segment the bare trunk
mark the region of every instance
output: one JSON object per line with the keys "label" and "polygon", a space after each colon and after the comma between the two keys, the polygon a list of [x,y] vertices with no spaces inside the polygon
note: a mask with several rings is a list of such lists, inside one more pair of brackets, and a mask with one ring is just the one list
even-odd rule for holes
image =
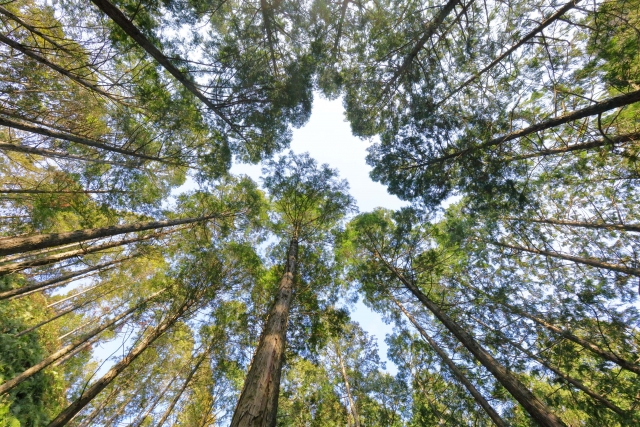
{"label": "bare trunk", "polygon": [[211,215],[202,217],[170,220],[141,222],[133,224],[117,225],[108,227],[80,230],[69,232],[34,235],[25,237],[10,237],[0,238],[0,256],[26,252],[44,248],[50,248],[71,243],[77,243],[93,239],[109,237],[133,232],[137,232],[205,221],[213,218],[217,218],[225,215]]}
{"label": "bare trunk", "polygon": [[293,237],[290,242],[285,267],[285,272],[281,279],[273,306],[270,311],[250,368],[245,380],[244,386],[231,421],[230,427],[275,427],[276,419],[280,381],[286,343],[286,337],[290,307],[294,286],[294,281],[298,252],[298,244],[297,237]]}
{"label": "bare trunk", "polygon": [[31,48],[9,38],[2,34],[0,34],[0,42],[1,42],[22,53],[32,59],[54,70],[84,87],[110,99],[115,101],[119,101],[115,96],[104,91],[95,84],[80,77],[57,65],[42,56],[41,56],[34,52]]}
{"label": "bare trunk", "polygon": [[336,37],[334,42],[333,51],[333,57],[337,59],[340,40],[342,35],[343,25],[349,3],[352,1],[350,0],[343,0],[341,7],[341,11],[340,18],[338,22],[338,26],[336,32]]}
{"label": "bare trunk", "polygon": [[604,262],[594,258],[588,258],[572,256],[552,251],[524,247],[513,245],[492,241],[488,241],[488,243],[501,247],[515,250],[525,252],[571,261],[580,264],[582,264],[604,269],[623,273],[636,276],[640,276],[640,269],[628,267],[621,265]]}
{"label": "bare trunk", "polygon": [[137,310],[149,301],[164,291],[163,290],[154,294],[140,303],[91,331],[81,338],[68,345],[61,348],[45,358],[40,362],[28,369],[12,379],[0,385],[0,395],[5,393],[43,369],[50,365],[57,360],[65,356],[85,344],[91,339]]}
{"label": "bare trunk", "polygon": [[496,426],[501,427],[509,427],[506,423],[484,397],[464,374],[448,356],[444,350],[437,344],[418,323],[415,319],[405,308],[399,301],[391,297],[395,303],[434,350],[452,372],[457,379],[462,383],[467,390],[488,415]]}
{"label": "bare trunk", "polygon": [[595,103],[585,108],[543,121],[530,126],[490,140],[472,147],[445,154],[441,156],[427,161],[404,167],[401,169],[411,169],[429,166],[445,162],[445,161],[462,157],[472,152],[500,145],[509,141],[527,136],[533,133],[549,129],[584,118],[604,113],[608,111],[635,103],[640,101],[640,90],[613,97],[603,101]]}
{"label": "bare trunk", "polygon": [[156,233],[145,236],[128,239],[124,239],[116,242],[107,243],[87,248],[83,248],[71,251],[63,252],[38,259],[18,262],[0,266],[0,276],[35,267],[52,264],[75,257],[98,252],[103,250],[117,247],[125,245],[144,241],[168,235],[178,230],[172,230],[168,232]]}
{"label": "bare trunk", "polygon": [[189,373],[185,379],[184,383],[171,401],[160,419],[156,424],[156,427],[161,427],[166,421],[184,392],[187,388],[203,361],[207,358],[211,347],[209,346],[208,348],[204,349],[203,353],[198,359],[197,363]]}
{"label": "bare trunk", "polygon": [[56,320],[57,319],[65,315],[80,309],[94,302],[100,298],[118,289],[123,287],[125,285],[121,285],[113,289],[107,291],[93,298],[82,303],[68,308],[60,312],[53,317],[39,323],[38,324],[20,332],[15,335],[16,337],[20,337],[41,327]]}
{"label": "bare trunk", "polygon": [[616,224],[597,222],[595,223],[591,222],[569,221],[565,220],[545,219],[519,218],[514,218],[510,217],[504,219],[514,221],[520,221],[556,225],[596,229],[613,230],[618,230],[632,232],[640,232],[640,224],[635,223],[627,224]]}
{"label": "bare trunk", "polygon": [[94,266],[83,270],[79,270],[53,279],[11,290],[10,291],[0,292],[0,300],[7,299],[12,299],[22,297],[38,291],[64,285],[79,277],[92,272],[100,273],[119,263],[132,258],[131,256],[116,260]]}
{"label": "bare trunk", "polygon": [[[9,119],[5,117],[0,117],[0,125],[52,138],[60,139],[103,150],[117,153],[146,160],[179,166],[184,166],[159,157],[151,156],[128,150],[123,149],[116,146],[99,141],[69,133],[50,129],[40,126],[36,126]],[[13,147],[25,147],[9,144],[4,144],[6,149],[11,148],[6,146],[9,145]],[[15,149],[11,151],[19,151]]]}
{"label": "bare trunk", "polygon": [[138,344],[121,360],[117,363],[102,377],[90,386],[85,389],[80,396],[58,415],[47,427],[61,427],[65,425],[106,387],[159,337],[179,319],[192,304],[190,301],[185,301],[180,308],[161,323],[148,335],[142,338]]}
{"label": "bare trunk", "polygon": [[347,393],[350,410],[352,414],[354,421],[354,427],[360,427],[360,423],[359,418],[353,397],[351,391],[350,385],[348,380],[347,373],[343,361],[340,349],[336,345],[336,353],[337,353],[345,386]]}
{"label": "bare trunk", "polygon": [[449,0],[442,8],[429,24],[426,25],[422,36],[410,52],[405,58],[403,62],[394,75],[388,85],[388,86],[392,86],[399,77],[406,72],[419,52],[422,50],[427,42],[433,35],[445,19],[461,1],[459,0]]}
{"label": "bare trunk", "polygon": [[214,103],[199,90],[196,85],[188,76],[184,74],[156,47],[142,33],[118,8],[107,0],[91,0],[98,8],[108,16],[129,36],[143,49],[150,55],[172,75],[188,90],[206,105],[233,129],[237,131],[236,127],[222,112],[220,108],[221,106]]}
{"label": "bare trunk", "polygon": [[536,316],[530,314],[510,305],[504,304],[500,304],[510,311],[529,319],[566,339],[575,343],[601,357],[616,364],[622,368],[640,375],[640,365],[633,363],[621,358],[610,351],[603,349],[587,340],[580,338],[568,331],[562,329]]}
{"label": "bare trunk", "polygon": [[530,154],[515,156],[506,161],[520,160],[567,153],[575,151],[581,151],[609,146],[613,146],[617,144],[636,141],[640,138],[640,133],[627,134],[614,136],[610,136],[605,139],[584,143],[570,145],[558,148],[548,149],[543,149]]}
{"label": "bare trunk", "polygon": [[479,323],[497,333],[507,342],[512,346],[554,373],[567,382],[582,391],[596,401],[611,410],[623,416],[627,415],[628,413],[601,395],[591,390],[578,380],[571,377],[541,358],[535,355],[530,351],[524,348],[519,344],[508,338],[505,334],[490,327],[478,319],[473,318]]}
{"label": "bare trunk", "polygon": [[59,152],[51,150],[7,143],[0,143],[0,150],[28,154],[36,155],[44,157],[77,160],[95,163],[108,164],[130,168],[135,167],[136,165],[99,159],[93,159]]}
{"label": "bare trunk", "polygon": [[413,283],[405,278],[398,270],[386,261],[378,252],[374,253],[384,264],[424,306],[430,310],[467,350],[471,352],[484,367],[491,372],[498,382],[504,386],[537,423],[544,427],[565,427],[567,426],[536,397],[510,372],[489,354],[477,341],[446,314]]}
{"label": "bare trunk", "polygon": [[477,79],[519,48],[571,9],[575,7],[580,0],[571,0],[560,9],[544,20],[535,28],[519,41],[500,55],[484,68],[472,76],[446,96],[445,98],[438,102],[438,106],[443,104],[452,97]]}

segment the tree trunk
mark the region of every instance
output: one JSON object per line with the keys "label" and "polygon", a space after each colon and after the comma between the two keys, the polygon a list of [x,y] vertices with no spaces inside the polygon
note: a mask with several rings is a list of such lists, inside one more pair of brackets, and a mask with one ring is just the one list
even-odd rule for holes
{"label": "tree trunk", "polygon": [[254,356],[231,422],[230,427],[275,427],[281,373],[284,357],[288,319],[294,286],[294,279],[298,254],[298,246],[297,235],[291,239],[288,251],[284,274],[281,279],[274,303],[268,315],[267,321]]}
{"label": "tree trunk", "polygon": [[482,365],[493,374],[497,381],[504,386],[537,423],[544,427],[565,427],[567,426],[521,383],[516,377],[497,361],[468,333],[447,315],[414,284],[408,280],[394,267],[390,264],[376,251],[375,254],[384,264],[424,306],[430,310],[467,350],[471,352]]}
{"label": "tree trunk", "polygon": [[[178,374],[175,374],[168,383],[163,389],[156,397],[156,398],[145,412],[137,419],[133,421],[130,425],[130,427],[139,427],[143,424],[146,419],[153,411],[158,404],[166,394],[169,390],[175,381],[178,377]],[[160,427],[160,424],[157,424],[156,427]]]}
{"label": "tree trunk", "polygon": [[196,85],[188,76],[184,74],[156,47],[142,33],[118,8],[107,0],[91,0],[100,10],[108,16],[129,36],[143,49],[150,55],[172,75],[188,90],[205,104],[227,124],[241,136],[237,128],[222,112],[220,108],[221,106],[214,103],[199,90]]}
{"label": "tree trunk", "polygon": [[590,150],[588,149],[610,146],[627,142],[637,141],[640,137],[640,133],[632,133],[630,134],[626,134],[614,136],[610,136],[605,139],[584,143],[570,145],[558,148],[540,150],[534,153],[516,156],[515,156],[506,160],[508,161],[521,160],[559,154],[563,154],[575,151],[579,151]]}
{"label": "tree trunk", "polygon": [[0,276],[35,267],[52,264],[75,257],[98,252],[103,250],[121,246],[132,243],[140,242],[167,235],[178,230],[170,230],[172,231],[151,234],[146,236],[128,239],[124,239],[120,241],[107,243],[87,248],[83,248],[51,255],[43,258],[7,264],[0,266]]}
{"label": "tree trunk", "polygon": [[193,303],[190,301],[185,301],[176,312],[172,314],[155,328],[152,333],[142,338],[138,344],[121,360],[117,363],[102,377],[93,384],[85,389],[80,396],[65,409],[47,426],[50,427],[61,427],[65,425],[106,387],[159,337],[178,320]]}
{"label": "tree trunk", "polygon": [[504,59],[550,25],[552,23],[571,9],[575,7],[581,0],[571,0],[560,9],[540,23],[540,24],[519,41],[500,55],[484,68],[472,76],[442,99],[437,105],[440,106],[477,79]]}
{"label": "tree trunk", "polygon": [[554,325],[538,317],[521,310],[519,308],[503,303],[501,305],[505,307],[514,314],[520,315],[533,321],[536,323],[568,340],[573,342],[601,357],[616,364],[622,368],[640,375],[640,365],[633,363],[621,358],[610,351],[605,350],[594,344]]}
{"label": "tree trunk", "polygon": [[65,346],[48,356],[38,363],[31,367],[12,379],[7,381],[0,386],[0,395],[5,393],[59,359],[65,356],[79,347],[84,345],[88,341],[121,320],[137,310],[142,306],[163,292],[164,289],[155,293],[145,300],[89,332],[79,340]]}
{"label": "tree trunk", "polygon": [[98,274],[111,268],[115,265],[132,258],[132,256],[128,256],[117,260],[104,263],[82,270],[75,271],[59,277],[38,283],[33,284],[3,292],[0,292],[0,300],[9,299],[9,300],[25,296],[35,292],[67,284],[75,279],[88,273],[97,272],[93,274]]}
{"label": "tree trunk", "polygon": [[496,246],[512,249],[519,251],[548,256],[554,258],[566,260],[581,264],[587,265],[612,271],[619,272],[640,277],[640,269],[627,267],[622,265],[607,263],[594,258],[586,258],[573,256],[551,251],[524,247],[513,245],[492,241],[488,241],[486,242]]}
{"label": "tree trunk", "polygon": [[208,355],[211,348],[211,346],[207,347],[209,348],[204,349],[203,354],[199,358],[196,364],[186,377],[184,382],[178,392],[171,401],[160,419],[156,424],[156,427],[161,427],[166,421],[184,392],[190,383],[193,377],[196,373],[202,363]]}
{"label": "tree trunk", "polygon": [[212,215],[194,218],[178,219],[174,220],[152,221],[131,224],[117,225],[108,227],[80,230],[69,232],[34,235],[25,237],[10,237],[0,238],[0,256],[31,251],[44,248],[49,248],[71,243],[77,243],[93,239],[109,237],[128,233],[168,227],[205,221],[214,218],[218,218],[226,215]]}
{"label": "tree trunk", "polygon": [[[52,138],[60,139],[103,150],[121,154],[146,160],[153,161],[176,166],[184,166],[161,158],[155,157],[124,149],[99,141],[69,133],[48,129],[44,127],[32,125],[15,121],[4,117],[0,117],[0,125]],[[3,148],[7,149],[13,147],[25,147],[5,143]],[[14,149],[13,151],[19,151]]]}
{"label": "tree trunk", "polygon": [[354,420],[354,427],[360,427],[360,423],[359,418],[353,397],[351,391],[350,385],[348,380],[347,373],[343,361],[340,349],[336,345],[336,351],[341,369],[343,379],[347,393],[349,404],[350,409]]}
{"label": "tree trunk", "polygon": [[632,104],[640,101],[640,89],[639,90],[616,96],[600,102],[597,102],[587,107],[565,114],[561,116],[548,119],[530,126],[490,140],[475,146],[453,152],[427,161],[404,167],[401,169],[411,169],[429,166],[445,162],[445,161],[462,157],[472,152],[499,145],[509,141],[527,136],[533,133],[553,128],[557,126],[584,118],[600,114],[614,109]]}
{"label": "tree trunk", "polygon": [[627,224],[616,224],[597,222],[598,223],[588,222],[572,221],[549,219],[542,219],[520,218],[509,217],[505,220],[516,221],[520,221],[556,225],[596,229],[613,230],[618,230],[632,232],[640,232],[640,224],[635,223]]}
{"label": "tree trunk", "polygon": [[[110,161],[101,159],[94,159],[62,153],[55,151],[46,149],[29,147],[27,146],[8,143],[0,143],[0,150],[7,151],[16,152],[35,155],[52,158],[57,158],[83,161],[104,164],[109,164],[128,168],[139,167],[136,165],[123,163],[121,162]],[[0,124],[2,124],[2,118],[0,118]]]}
{"label": "tree trunk", "polygon": [[496,426],[501,427],[508,427],[507,424],[484,397],[475,387],[471,382],[449,357],[446,353],[427,333],[419,324],[416,320],[405,308],[398,300],[391,296],[392,299],[395,303],[434,350],[452,372],[456,378],[460,381],[482,409],[486,412]]}
{"label": "tree trunk", "polygon": [[429,24],[426,25],[422,36],[406,57],[388,84],[388,87],[392,86],[399,77],[406,72],[419,52],[423,49],[428,40],[432,37],[435,32],[450,13],[460,2],[460,0],[449,0],[442,8]]}
{"label": "tree trunk", "polygon": [[540,364],[570,384],[582,391],[596,401],[611,410],[623,416],[627,416],[627,411],[622,410],[621,408],[614,404],[603,396],[593,391],[587,387],[580,381],[571,377],[541,358],[535,355],[531,352],[509,338],[502,332],[489,327],[489,326],[480,320],[474,318],[477,322],[498,334],[509,344]]}
{"label": "tree trunk", "polygon": [[60,312],[53,317],[39,323],[38,324],[20,332],[15,335],[16,337],[20,337],[41,327],[56,320],[57,319],[63,316],[86,306],[94,302],[100,298],[118,289],[123,287],[125,285],[120,285],[113,289],[107,291],[89,300],[77,305],[68,308]]}
{"label": "tree trunk", "polygon": [[117,102],[118,98],[113,95],[106,92],[93,83],[82,78],[55,64],[34,52],[31,47],[26,46],[9,38],[2,34],[0,34],[0,42],[1,42],[22,53],[32,59],[52,69],[84,87],[110,99]]}

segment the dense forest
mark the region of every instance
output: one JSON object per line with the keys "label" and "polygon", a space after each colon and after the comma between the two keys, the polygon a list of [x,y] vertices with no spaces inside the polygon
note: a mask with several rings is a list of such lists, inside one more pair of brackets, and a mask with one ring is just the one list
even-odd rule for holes
{"label": "dense forest", "polygon": [[[0,11],[0,427],[121,426],[344,427],[492,426],[605,427],[640,426],[640,0],[1,0]],[[367,159],[372,178],[408,204],[403,209],[360,212],[340,172],[304,154],[288,151],[293,131],[310,120],[314,96],[341,100],[353,134],[370,142]],[[397,373],[386,370],[374,338],[350,318],[349,308],[359,300],[394,327],[386,339]],[[260,181],[229,173],[232,163],[261,164]]]}

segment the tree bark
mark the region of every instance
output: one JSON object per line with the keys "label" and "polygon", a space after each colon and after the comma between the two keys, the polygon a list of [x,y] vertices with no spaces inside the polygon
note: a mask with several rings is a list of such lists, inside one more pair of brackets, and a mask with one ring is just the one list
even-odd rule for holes
{"label": "tree bark", "polygon": [[518,246],[492,241],[488,241],[490,244],[501,247],[515,250],[525,252],[571,261],[580,264],[582,264],[604,269],[623,273],[640,277],[640,269],[627,267],[622,265],[607,263],[594,258],[590,258],[578,257],[564,254],[553,251],[543,250]]}
{"label": "tree bark", "polygon": [[280,381],[286,343],[286,337],[290,307],[294,288],[294,282],[298,253],[298,241],[296,235],[290,240],[284,274],[281,279],[273,306],[270,311],[263,331],[249,370],[246,377],[243,389],[234,412],[230,427],[275,427],[276,419]]}
{"label": "tree bark", "polygon": [[168,227],[205,221],[226,216],[226,214],[220,215],[212,215],[193,218],[171,220],[140,222],[141,223],[118,225],[101,228],[78,230],[70,232],[56,233],[35,235],[24,237],[10,237],[0,238],[0,256],[26,252],[44,248],[50,248],[66,244],[82,242],[93,239],[109,237],[128,233]]}
{"label": "tree bark", "polygon": [[571,377],[541,358],[535,355],[531,352],[509,338],[502,332],[489,327],[488,325],[478,319],[473,318],[479,323],[500,335],[506,342],[543,366],[570,384],[582,391],[596,401],[611,410],[623,416],[629,415],[626,412],[603,396],[593,391],[587,387],[580,381]]}
{"label": "tree bark", "polygon": [[566,339],[575,343],[601,357],[616,364],[622,368],[640,375],[640,365],[633,363],[621,358],[610,351],[605,350],[587,340],[581,338],[542,319],[508,304],[502,303],[500,304],[513,313],[524,317],[531,320],[550,331],[555,333]]}
{"label": "tree bark", "polygon": [[68,308],[60,312],[53,317],[39,323],[38,324],[20,332],[15,335],[16,337],[20,337],[41,327],[45,325],[54,321],[63,316],[86,306],[94,302],[98,299],[124,286],[125,285],[121,285],[113,289],[109,290],[91,299],[77,305]]}
{"label": "tree bark", "polygon": [[581,0],[571,0],[560,9],[544,20],[535,28],[519,41],[496,58],[488,65],[468,79],[442,99],[437,105],[440,106],[477,79],[486,72],[502,61],[505,58],[546,28],[552,23],[578,4]]}
{"label": "tree bark", "polygon": [[93,384],[85,389],[80,396],[58,415],[47,427],[61,427],[65,425],[106,387],[158,338],[180,318],[189,308],[194,303],[190,301],[185,301],[176,312],[172,314],[162,322],[148,335],[142,338],[138,344],[121,360],[116,364],[102,377]]}
{"label": "tree bark", "polygon": [[129,36],[143,49],[150,55],[188,90],[206,105],[235,131],[236,127],[223,113],[218,105],[214,103],[199,90],[193,80],[183,73],[156,47],[142,33],[118,8],[107,0],[91,0],[100,10],[108,16]]}
{"label": "tree bark", "polygon": [[390,264],[376,251],[375,256],[380,260],[426,308],[430,310],[467,350],[471,352],[484,367],[491,372],[498,382],[504,386],[537,423],[544,427],[565,427],[567,426],[536,397],[510,372],[496,360],[468,333],[446,314],[413,283],[407,279],[394,267]]}
{"label": "tree bark", "polygon": [[452,372],[456,378],[460,381],[482,409],[486,412],[496,426],[501,427],[508,427],[507,424],[484,397],[475,387],[471,382],[449,357],[446,353],[427,333],[419,324],[416,320],[405,308],[398,300],[391,296],[391,298],[422,336],[429,344]]}
{"label": "tree bark", "polygon": [[640,137],[640,133],[632,133],[630,134],[626,134],[614,136],[609,136],[605,139],[584,143],[570,145],[558,148],[540,150],[534,153],[516,156],[515,156],[506,160],[508,161],[521,160],[559,154],[563,154],[575,151],[581,151],[608,146],[629,142],[637,141]]}
{"label": "tree bark", "polygon": [[[177,166],[186,166],[181,164],[169,161],[165,159],[143,154],[125,149],[99,141],[69,133],[50,129],[40,126],[36,126],[20,122],[4,117],[0,117],[0,126],[4,126],[52,138],[64,140],[87,146],[142,159]],[[41,154],[33,152],[30,147],[20,146],[5,143],[1,147],[7,150],[12,149],[14,151],[29,152],[33,154]],[[37,150],[41,151],[45,155],[41,148]],[[51,153],[53,151],[45,150]],[[121,163],[118,165],[125,165]]]}
{"label": "tree bark", "polygon": [[85,274],[97,271],[96,275],[104,270],[111,268],[115,265],[134,257],[128,256],[120,259],[101,264],[81,270],[75,271],[59,277],[38,283],[33,284],[3,292],[0,292],[0,300],[9,299],[9,300],[22,297],[38,291],[49,289],[55,287],[64,285]]}
{"label": "tree bark", "polygon": [[336,351],[338,358],[344,382],[347,393],[349,404],[350,409],[354,420],[354,427],[360,427],[360,423],[358,414],[352,394],[345,367],[343,361],[340,349],[336,345]]}
{"label": "tree bark", "polygon": [[38,363],[24,371],[12,379],[5,382],[0,386],[0,395],[5,393],[11,389],[53,363],[81,346],[94,337],[137,310],[142,306],[163,292],[164,289],[155,293],[138,304],[89,332],[79,339],[65,346],[48,356]]}
{"label": "tree bark", "polygon": [[442,8],[429,24],[426,25],[422,36],[415,45],[407,56],[406,56],[401,65],[394,74],[388,86],[392,86],[401,75],[406,72],[419,52],[423,49],[425,45],[446,18],[460,2],[460,0],[449,0]]}
{"label": "tree bark", "polygon": [[613,97],[603,101],[595,103],[585,108],[543,121],[530,126],[490,140],[484,143],[438,157],[427,161],[404,167],[401,169],[411,169],[439,164],[451,159],[459,158],[472,152],[499,145],[509,141],[527,136],[533,133],[549,129],[567,123],[587,117],[604,113],[613,109],[629,105],[640,101],[640,89],[629,93]]}
{"label": "tree bark", "polygon": [[197,363],[189,373],[185,379],[183,384],[168,406],[160,419],[156,424],[156,427],[161,427],[166,421],[184,392],[190,383],[193,377],[196,373],[203,361],[205,360],[209,353],[211,346],[210,346],[204,350],[202,355],[198,359]]}
{"label": "tree bark", "polygon": [[100,159],[94,159],[62,153],[56,151],[19,145],[8,143],[0,143],[0,150],[5,151],[9,151],[36,155],[45,157],[77,160],[96,163],[108,164],[130,168],[136,167],[136,165]]}
{"label": "tree bark", "polygon": [[591,222],[571,221],[551,219],[546,218],[542,219],[523,218],[507,217],[506,220],[515,221],[521,221],[546,224],[555,225],[559,225],[575,227],[610,230],[618,230],[632,232],[640,232],[640,224],[635,223],[627,224],[616,224],[597,222],[595,223]]}
{"label": "tree bark", "polygon": [[124,239],[116,242],[112,242],[87,248],[83,248],[75,250],[54,254],[43,258],[7,264],[0,266],[0,276],[11,273],[24,270],[30,268],[52,264],[78,256],[85,255],[98,252],[103,250],[121,246],[132,243],[140,242],[163,236],[171,233],[172,231],[167,232],[156,233],[145,236],[128,239]]}

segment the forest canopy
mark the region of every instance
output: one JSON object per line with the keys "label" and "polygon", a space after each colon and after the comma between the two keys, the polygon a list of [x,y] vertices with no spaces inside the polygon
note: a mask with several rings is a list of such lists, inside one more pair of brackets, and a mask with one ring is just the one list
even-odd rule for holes
{"label": "forest canopy", "polygon": [[[415,427],[419,426],[616,427],[640,425],[640,157],[640,0],[424,0],[52,0],[1,0],[0,9],[0,427],[178,426],[285,427]],[[293,130],[308,123],[315,98],[341,99],[353,135],[370,141],[367,158],[372,178],[407,204],[403,209],[360,212],[341,173],[303,153],[289,151]],[[384,368],[375,338],[349,316],[359,300],[394,327],[386,339],[394,373]],[[229,172],[233,163],[261,164],[261,180]]]}

